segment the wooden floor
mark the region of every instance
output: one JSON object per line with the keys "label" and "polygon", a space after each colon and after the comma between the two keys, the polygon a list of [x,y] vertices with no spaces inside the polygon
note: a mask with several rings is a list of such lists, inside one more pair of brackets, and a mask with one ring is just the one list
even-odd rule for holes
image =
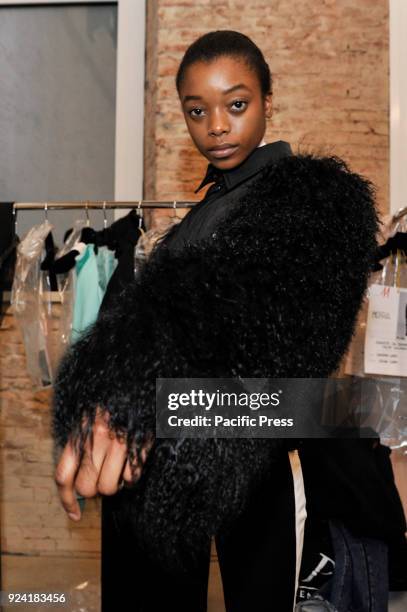
{"label": "wooden floor", "polygon": [[[100,612],[100,564],[98,560],[90,559],[38,557],[10,556],[6,555],[1,558],[3,579],[2,590],[12,590],[17,591],[29,588],[34,591],[41,590],[63,592],[67,593],[71,603],[69,608],[50,608],[27,606],[18,606],[19,612],[38,612],[46,610],[69,610],[69,612]],[[208,612],[224,612],[224,608],[222,586],[217,561],[211,561],[208,600]],[[407,592],[391,594],[388,612],[407,612]],[[15,610],[15,607],[3,607],[4,612]]]}
{"label": "wooden floor", "polygon": [[[3,555],[1,559],[2,569],[2,591],[19,591],[28,589],[32,591],[61,592],[67,593],[70,603],[69,608],[57,607],[46,608],[32,605],[13,607],[4,607],[4,612],[12,611],[17,609],[21,612],[39,612],[43,610],[58,611],[69,610],[69,612],[100,612],[100,561],[96,559],[88,559],[71,557],[67,558]],[[223,592],[218,563],[212,555],[210,567],[210,575],[208,593],[208,612],[224,612]]]}
{"label": "wooden floor", "polygon": [[[1,559],[2,577],[2,590],[13,590],[18,592],[22,589],[35,591],[42,590],[49,592],[55,591],[68,593],[71,603],[68,612],[100,612],[100,560],[70,557],[57,557],[9,555],[3,555]],[[209,586],[208,591],[208,612],[225,612],[222,585],[219,569],[216,557],[216,551],[213,546],[211,557]],[[396,480],[407,515],[407,464],[406,455],[399,452],[392,452],[392,461]],[[407,612],[407,593],[395,593],[390,596],[389,612]],[[19,612],[38,612],[42,610],[63,610],[68,608],[54,608],[34,607],[30,605],[26,607],[18,606]],[[3,607],[5,611],[15,609],[10,607]]]}

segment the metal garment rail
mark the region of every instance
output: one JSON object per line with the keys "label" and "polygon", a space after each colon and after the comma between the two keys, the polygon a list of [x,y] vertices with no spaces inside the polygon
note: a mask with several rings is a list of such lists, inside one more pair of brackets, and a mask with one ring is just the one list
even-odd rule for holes
{"label": "metal garment rail", "polygon": [[[58,201],[36,202],[15,202],[13,205],[13,212],[15,233],[17,233],[17,212],[23,210],[43,210],[45,213],[45,218],[48,219],[48,210],[85,210],[89,222],[89,210],[101,209],[104,213],[109,209],[135,209],[139,210],[148,209],[172,209],[175,211],[178,209],[193,208],[197,202],[179,201],[159,201],[149,200],[127,201],[94,201],[87,200],[83,201]],[[107,220],[105,214],[104,222],[107,227]]]}
{"label": "metal garment rail", "polygon": [[141,200],[137,201],[79,201],[33,202],[17,202],[13,204],[13,211],[26,210],[38,210],[79,209],[117,209],[136,208],[140,209],[147,208],[171,208],[175,209],[188,208],[192,208],[198,202],[178,201],[166,201]]}

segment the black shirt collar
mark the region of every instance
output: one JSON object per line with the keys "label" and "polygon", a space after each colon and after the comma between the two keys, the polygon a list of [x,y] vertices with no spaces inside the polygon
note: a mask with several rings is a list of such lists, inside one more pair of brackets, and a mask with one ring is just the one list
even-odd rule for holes
{"label": "black shirt collar", "polygon": [[293,154],[289,143],[285,141],[279,140],[254,149],[246,159],[238,166],[229,170],[220,170],[209,162],[205,176],[195,192],[196,193],[209,183],[218,181],[222,178],[228,191],[244,180],[256,173],[269,164],[277,161],[281,158]]}

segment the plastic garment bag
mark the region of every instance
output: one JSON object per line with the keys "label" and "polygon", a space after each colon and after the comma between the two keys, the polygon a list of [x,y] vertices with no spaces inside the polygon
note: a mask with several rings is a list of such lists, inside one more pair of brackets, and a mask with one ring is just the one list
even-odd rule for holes
{"label": "plastic garment bag", "polygon": [[[61,356],[67,348],[71,341],[73,313],[75,300],[75,270],[73,267],[70,271],[63,275],[58,275],[59,287],[59,293],[61,304],[59,324],[59,337],[58,339]],[[85,220],[77,220],[74,225],[73,229],[56,255],[56,259],[59,259],[71,252],[80,238],[83,229],[86,225]]]}
{"label": "plastic garment bag", "polygon": [[27,369],[34,386],[38,388],[49,386],[53,381],[56,365],[51,344],[51,297],[48,274],[40,269],[41,259],[43,254],[45,239],[54,226],[46,221],[32,227],[24,237],[17,248],[17,260],[11,296],[11,301],[15,317],[23,338],[27,363]]}
{"label": "plastic garment bag", "polygon": [[170,231],[173,226],[178,224],[182,219],[177,216],[173,216],[161,215],[156,221],[154,227],[147,231],[142,233],[142,234],[137,242],[135,249],[135,263],[134,267],[136,275],[150,255],[156,243],[160,240]]}
{"label": "plastic garment bag", "polygon": [[[364,422],[372,427],[380,436],[382,443],[394,449],[403,449],[407,454],[407,362],[403,356],[403,346],[407,347],[407,308],[399,310],[404,319],[405,338],[397,336],[391,345],[396,348],[392,351],[387,348],[391,344],[382,340],[383,354],[377,351],[379,362],[381,357],[386,369],[381,370],[380,363],[375,373],[366,358],[369,348],[368,339],[372,334],[371,318],[375,317],[378,321],[375,328],[380,332],[380,326],[383,330],[390,315],[387,311],[376,307],[372,313],[374,296],[382,291],[383,295],[407,302],[407,254],[399,250],[381,261],[382,269],[373,273],[370,278],[368,291],[358,318],[354,337],[345,364],[345,373],[354,377],[355,393],[352,398],[355,410],[364,413]],[[407,214],[390,222],[386,230],[386,237],[392,237],[398,232],[407,232]],[[389,362],[397,360],[397,352],[400,356],[401,364],[395,375],[390,375]]]}

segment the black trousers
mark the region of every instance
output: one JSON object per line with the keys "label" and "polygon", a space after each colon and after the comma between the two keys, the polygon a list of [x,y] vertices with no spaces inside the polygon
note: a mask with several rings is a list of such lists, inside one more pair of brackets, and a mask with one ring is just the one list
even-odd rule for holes
{"label": "black trousers", "polygon": [[[292,476],[288,455],[277,462],[269,475],[253,494],[244,511],[226,534],[219,533],[215,538],[227,612],[292,612],[295,583],[296,554],[295,515],[295,501]],[[210,540],[197,570],[186,578],[178,579],[166,573],[165,569],[146,560],[117,521],[117,510],[120,504],[120,492],[113,496],[102,499],[102,612],[173,612],[203,612],[207,610],[207,596],[210,555]]]}

